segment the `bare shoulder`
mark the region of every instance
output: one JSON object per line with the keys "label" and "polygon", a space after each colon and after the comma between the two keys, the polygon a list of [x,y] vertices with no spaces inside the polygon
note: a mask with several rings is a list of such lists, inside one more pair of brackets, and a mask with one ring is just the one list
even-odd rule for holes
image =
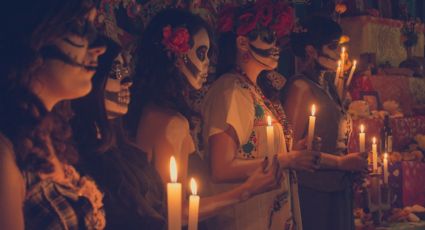
{"label": "bare shoulder", "polygon": [[3,166],[8,165],[12,163],[15,164],[15,158],[13,150],[13,146],[9,139],[6,137],[1,133],[0,134],[0,164]]}

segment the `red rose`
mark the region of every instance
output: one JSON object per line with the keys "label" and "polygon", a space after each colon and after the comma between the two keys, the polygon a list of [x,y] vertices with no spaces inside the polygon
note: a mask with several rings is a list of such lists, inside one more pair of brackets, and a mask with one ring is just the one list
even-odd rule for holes
{"label": "red rose", "polygon": [[163,38],[162,43],[168,50],[173,52],[176,53],[183,53],[187,52],[190,48],[189,43],[190,35],[187,29],[182,27],[177,28],[173,30],[169,25],[163,28]]}
{"label": "red rose", "polygon": [[257,12],[258,15],[259,13],[259,18],[262,26],[263,26],[267,27],[272,20],[273,18],[273,7],[274,9],[273,3],[269,0],[260,0],[256,2],[255,8]]}
{"label": "red rose", "polygon": [[292,29],[294,22],[293,12],[291,7],[288,6],[285,11],[281,12],[277,17],[277,21],[269,28],[275,31],[276,31],[277,37],[280,38],[288,34],[289,34]]}
{"label": "red rose", "polygon": [[256,28],[259,15],[260,14],[254,14],[250,12],[240,15],[238,19],[240,24],[237,29],[236,32],[237,35],[243,35],[243,36],[254,30]]}

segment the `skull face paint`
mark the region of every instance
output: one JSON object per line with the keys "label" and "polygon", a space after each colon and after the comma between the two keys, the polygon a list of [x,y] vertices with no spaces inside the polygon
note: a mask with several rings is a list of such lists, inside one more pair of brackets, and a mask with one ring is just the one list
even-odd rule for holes
{"label": "skull face paint", "polygon": [[206,29],[202,29],[192,37],[193,41],[193,45],[189,51],[181,57],[182,65],[178,65],[177,67],[186,78],[189,83],[194,89],[199,90],[202,86],[207,80],[209,64],[209,59],[208,54],[210,47],[210,39]]}
{"label": "skull face paint", "polygon": [[274,32],[270,30],[260,32],[258,35],[254,35],[255,39],[251,38],[249,44],[249,51],[252,56],[256,61],[264,66],[269,70],[273,70],[273,69],[277,68],[278,63],[280,55],[280,49],[277,44],[277,40],[276,36]]}
{"label": "skull face paint", "polygon": [[338,47],[338,40],[336,40],[324,46],[322,46],[322,48],[318,54],[317,60],[316,60],[319,65],[326,70],[330,70],[332,71],[336,70],[337,66],[337,62],[340,57],[339,58]]}
{"label": "skull face paint", "polygon": [[113,65],[106,83],[105,92],[105,106],[108,117],[108,119],[111,119],[122,116],[126,114],[128,110],[128,105],[130,102],[130,92],[129,88],[132,86],[132,81],[129,75],[129,70],[126,62],[124,57],[121,53],[114,61]]}

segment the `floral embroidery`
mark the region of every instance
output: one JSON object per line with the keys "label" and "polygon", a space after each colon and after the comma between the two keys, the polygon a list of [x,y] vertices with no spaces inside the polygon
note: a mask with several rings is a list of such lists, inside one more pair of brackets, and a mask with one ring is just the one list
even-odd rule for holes
{"label": "floral embroidery", "polygon": [[263,119],[264,117],[265,112],[263,107],[259,104],[255,103],[255,118],[258,119]]}
{"label": "floral embroidery", "polygon": [[242,145],[240,152],[241,152],[244,158],[254,159],[255,157],[252,153],[256,151],[257,149],[256,150],[257,143],[257,139],[255,131],[252,131],[252,132],[248,141],[246,144]]}

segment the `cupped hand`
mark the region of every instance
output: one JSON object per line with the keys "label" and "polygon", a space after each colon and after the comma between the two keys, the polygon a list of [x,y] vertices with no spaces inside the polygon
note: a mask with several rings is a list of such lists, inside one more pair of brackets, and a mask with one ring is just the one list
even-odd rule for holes
{"label": "cupped hand", "polygon": [[340,170],[351,171],[360,171],[358,172],[366,171],[368,166],[367,158],[367,154],[365,153],[351,153],[341,157],[338,162],[338,167]]}
{"label": "cupped hand", "polygon": [[281,185],[283,178],[283,173],[276,155],[270,160],[266,158],[262,163],[259,168],[254,171],[244,183],[249,191],[253,195],[269,191],[277,188]]}

